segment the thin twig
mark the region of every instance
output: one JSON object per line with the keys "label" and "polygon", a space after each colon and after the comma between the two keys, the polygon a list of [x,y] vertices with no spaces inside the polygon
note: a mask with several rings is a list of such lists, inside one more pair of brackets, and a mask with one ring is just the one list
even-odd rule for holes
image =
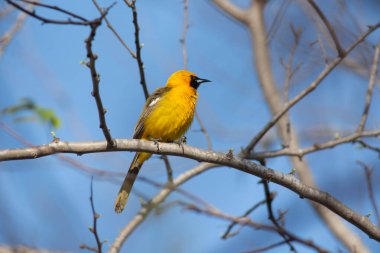
{"label": "thin twig", "polygon": [[[302,30],[300,29],[295,29],[291,23],[290,25],[290,29],[292,32],[294,39],[294,44],[291,49],[289,58],[287,63],[285,66],[285,71],[286,73],[284,87],[284,101],[286,104],[289,100],[289,93],[290,83],[295,73],[299,68],[300,65],[298,65],[293,69],[293,63],[296,50],[299,44],[300,37]],[[289,113],[284,114],[284,119],[286,122],[286,133],[287,135],[284,144],[288,147],[291,140],[291,135],[292,137],[289,117]]]}
{"label": "thin twig", "polygon": [[[188,4],[188,0],[184,0],[184,18],[182,36],[181,34],[180,42],[182,50],[183,59],[184,67],[185,71],[188,67],[188,63],[187,48],[186,43],[187,33],[189,28],[188,13],[189,8]],[[209,135],[196,109],[195,111],[195,116],[198,122],[201,129],[201,131],[204,135],[206,139],[208,148],[208,150],[212,150],[212,143]]]}
{"label": "thin twig", "polygon": [[42,3],[41,3],[38,1],[21,0],[19,1],[23,2],[37,6],[53,10],[60,12],[61,12],[70,16],[76,19],[83,21],[87,21],[86,19],[81,16],[74,13],[70,11],[65,10],[59,7]]}
{"label": "thin twig", "polygon": [[82,244],[78,247],[81,249],[85,249],[93,252],[97,252],[98,249],[95,247],[91,247],[87,245],[83,244]]}
{"label": "thin twig", "polygon": [[361,165],[365,173],[365,177],[367,182],[368,191],[371,203],[375,213],[375,216],[377,220],[379,227],[380,225],[380,215],[377,202],[376,203],[376,198],[374,192],[372,181],[372,177],[373,169],[363,162],[359,161],[356,162],[360,165]]}
{"label": "thin twig", "polygon": [[180,41],[182,47],[183,61],[184,65],[184,69],[187,69],[188,63],[187,51],[186,46],[186,35],[189,27],[188,18],[188,0],[184,0],[184,19],[182,35]]}
{"label": "thin twig", "polygon": [[361,117],[360,123],[357,129],[357,132],[360,132],[364,130],[365,126],[368,116],[369,110],[371,103],[373,90],[375,82],[378,69],[379,62],[380,44],[380,42],[376,47],[374,55],[372,67],[367,91],[366,96],[365,106]]}
{"label": "thin twig", "polygon": [[113,140],[107,125],[105,117],[106,112],[107,112],[103,105],[100,95],[99,88],[100,77],[96,70],[95,63],[97,59],[97,55],[94,54],[92,50],[92,43],[95,37],[97,29],[101,24],[101,20],[107,15],[108,11],[113,5],[111,5],[104,13],[103,11],[102,17],[92,24],[90,33],[87,39],[85,40],[87,53],[87,57],[89,58],[89,62],[87,64],[90,70],[93,87],[93,90],[91,94],[94,98],[96,102],[100,124],[100,126],[107,141],[109,149],[115,147],[115,143]]}
{"label": "thin twig", "polygon": [[146,100],[149,96],[149,93],[147,87],[144,70],[144,65],[142,60],[141,51],[142,46],[140,42],[139,33],[140,30],[138,22],[138,15],[136,7],[136,0],[132,0],[130,3],[128,0],[124,0],[128,7],[132,10],[133,18],[133,22],[135,30],[135,40],[136,54],[136,58],[140,75],[140,83],[142,86]]}
{"label": "thin twig", "polygon": [[250,251],[244,252],[245,253],[256,253],[265,252],[267,251],[275,248],[285,244],[288,242],[286,241],[279,241],[281,242],[274,243],[270,245],[258,248]]}
{"label": "thin twig", "polygon": [[[246,211],[243,215],[239,216],[239,218],[243,218],[248,216],[249,215],[255,210],[262,205],[266,203],[266,199],[263,200],[257,203]],[[227,229],[224,234],[223,234],[221,238],[223,239],[227,239],[227,238],[231,237],[231,231],[234,227],[234,226],[238,224],[237,222],[233,221],[227,228]],[[232,234],[235,235],[235,234],[236,233]]]}
{"label": "thin twig", "polygon": [[197,120],[200,127],[200,130],[204,135],[206,139],[207,143],[208,150],[212,150],[212,142],[207,130],[204,125],[196,109],[195,114],[195,116]]}
{"label": "thin twig", "polygon": [[290,0],[286,0],[284,1],[283,1],[272,22],[269,27],[267,35],[267,40],[269,44],[274,37],[278,30],[281,25],[283,17],[291,1]]}
{"label": "thin twig", "polygon": [[360,144],[363,148],[366,148],[373,151],[378,153],[378,154],[380,158],[380,147],[376,147],[365,142],[366,141],[360,140],[356,140],[355,142]]}
{"label": "thin twig", "polygon": [[91,207],[93,216],[93,228],[91,232],[94,234],[96,241],[97,245],[98,253],[102,253],[102,244],[104,244],[100,241],[97,228],[97,221],[100,216],[96,211],[95,209],[93,197],[93,176],[91,179],[90,196]]}
{"label": "thin twig", "polygon": [[365,143],[360,139],[364,137],[376,137],[380,136],[380,130],[374,131],[356,132],[344,137],[340,137],[333,140],[328,141],[324,143],[316,143],[309,147],[304,148],[296,150],[288,148],[272,151],[254,152],[245,157],[248,159],[260,160],[264,158],[272,158],[280,156],[295,156],[301,159],[307,154],[313,153],[319,151],[336,147],[336,146],[348,143],[353,143],[357,142],[363,145],[362,146],[370,149],[374,149],[375,151],[380,152],[380,148],[377,151],[375,147],[370,148],[370,146]]}
{"label": "thin twig", "polygon": [[[297,252],[296,248],[294,246],[291,242],[291,238],[288,234],[286,230],[279,224],[273,213],[272,204],[274,197],[273,199],[273,195],[270,191],[269,188],[269,184],[267,180],[262,180],[262,182],[266,199],[266,203],[268,215],[269,220],[270,220],[277,229],[278,233],[284,240],[288,245],[290,249],[290,251]],[[264,165],[265,163],[261,164]]]}
{"label": "thin twig", "polygon": [[164,184],[157,182],[145,177],[141,176],[139,176],[139,179],[143,182],[147,183],[157,188],[162,189],[167,188],[172,190],[178,193],[192,201],[196,203],[200,204],[209,208],[213,208],[212,207],[208,202],[197,196],[193,194],[178,187],[179,186],[174,186],[173,183],[168,185],[169,184]]}
{"label": "thin twig", "polygon": [[[187,209],[195,212],[209,215],[221,219],[230,221],[235,222],[243,226],[247,225],[258,230],[262,230],[279,233],[278,228],[275,226],[268,225],[255,222],[250,219],[246,217],[242,218],[231,215],[224,213],[219,210],[215,208],[202,208],[198,206],[183,202],[178,203],[183,206]],[[288,232],[290,238],[286,241],[292,241],[296,242],[313,249],[320,253],[328,253],[328,251],[322,248],[311,241],[303,239],[299,237]]]}
{"label": "thin twig", "polygon": [[173,182],[173,171],[168,158],[166,155],[162,155],[161,158],[164,161],[167,172],[168,182],[171,183]]}
{"label": "thin twig", "polygon": [[322,11],[314,1],[315,0],[308,0],[308,2],[313,8],[319,16],[325,25],[329,32],[333,40],[337,51],[339,56],[342,57],[346,54],[345,53],[340,44],[338,38],[334,29]]}
{"label": "thin twig", "polygon": [[[104,17],[105,23],[106,21],[107,26],[117,38],[119,41],[127,50],[134,59],[136,59],[136,55],[133,51],[126,43],[121,37],[109,21],[107,17]],[[96,7],[100,14],[103,14],[103,10],[100,7],[96,0],[92,0],[92,1]]]}
{"label": "thin twig", "polygon": [[0,8],[0,18],[2,18],[6,16],[13,10],[14,10],[14,7],[10,5],[6,5],[8,6],[4,6],[1,10]]}
{"label": "thin twig", "polygon": [[82,17],[81,16],[56,6],[49,5],[31,1],[21,0],[21,2],[25,2],[33,4],[33,5],[42,7],[54,10],[68,15],[76,19],[78,19],[81,21],[76,21],[72,20],[69,18],[66,20],[59,20],[49,19],[37,14],[35,10],[29,10],[26,8],[18,4],[11,0],[6,0],[7,2],[8,3],[16,8],[34,18],[43,22],[43,24],[49,24],[70,25],[75,25],[88,26],[93,24],[97,22],[97,19],[93,20],[88,20]]}
{"label": "thin twig", "polygon": [[91,227],[89,227],[90,232],[94,235],[97,245],[96,247],[91,247],[87,245],[83,244],[80,245],[81,250],[82,249],[86,249],[94,252],[101,253],[102,253],[102,247],[103,243],[99,238],[97,226],[97,221],[100,217],[101,216],[97,213],[96,212],[94,204],[93,195],[93,177],[91,177],[90,190],[90,200],[93,218],[93,226]]}
{"label": "thin twig", "polygon": [[[0,39],[0,57],[1,57],[10,41],[14,38],[15,35],[20,29],[24,23],[25,19],[26,19],[27,15],[25,12],[20,12],[17,17],[15,22],[14,23],[7,32],[5,32],[3,36]],[[26,5],[26,9],[30,11],[32,10],[32,6],[30,3],[27,7]],[[13,9],[10,5],[11,9]]]}

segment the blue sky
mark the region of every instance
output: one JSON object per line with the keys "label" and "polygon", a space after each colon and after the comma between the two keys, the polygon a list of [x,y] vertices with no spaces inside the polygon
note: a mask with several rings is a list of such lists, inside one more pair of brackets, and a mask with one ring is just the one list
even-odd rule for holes
{"label": "blue sky", "polygon": [[[224,15],[209,2],[190,1],[187,47],[190,70],[213,82],[200,87],[198,111],[211,137],[214,150],[225,152],[231,148],[238,152],[262,127],[271,117],[260,89],[252,61],[252,54],[249,35],[245,28]],[[55,133],[63,141],[100,140],[104,138],[99,127],[96,105],[90,93],[92,88],[89,70],[79,63],[86,59],[84,40],[90,31],[85,27],[42,25],[37,21],[29,18],[22,29],[12,41],[0,61],[0,108],[16,104],[24,97],[32,98],[38,105],[54,110],[63,123]],[[0,244],[23,245],[77,252],[80,244],[95,245],[94,238],[87,228],[92,225],[89,193],[91,176],[52,156],[33,160],[0,163]],[[148,218],[125,243],[123,252],[242,252],[282,240],[277,235],[245,228],[237,236],[224,241],[219,238],[228,226],[228,222],[190,212],[177,206],[165,209],[160,215],[151,214]],[[144,98],[135,61],[104,24],[98,30],[93,49],[99,57],[96,63],[101,79],[100,90],[104,105],[107,109],[106,120],[114,138],[130,138],[144,102]],[[306,136],[317,129],[333,129],[338,132],[352,131],[360,119],[368,78],[359,77],[339,67],[316,91],[291,110],[291,116],[294,127]],[[184,67],[180,42],[183,25],[183,1],[137,1],[141,31],[142,53],[149,91],[164,85],[169,74]],[[362,214],[371,212],[362,171],[354,161],[362,160],[379,169],[378,156],[374,153],[359,149],[351,144],[306,156],[319,186]],[[259,179],[232,169],[221,167],[207,172],[183,185],[183,189],[201,197],[226,213],[239,215],[264,197]],[[311,239],[333,252],[343,248],[318,219],[309,204],[290,191],[271,183],[271,189],[278,192],[273,209],[287,210],[286,227],[306,239]],[[138,196],[133,194],[123,214],[117,216],[113,211],[113,203],[122,179],[94,178],[94,196],[97,212],[101,214],[98,225],[101,239],[112,242],[119,232],[138,211],[141,205]],[[279,57],[288,57],[290,42],[288,22],[304,26],[303,46],[316,39],[315,28],[299,7],[291,4],[277,34],[271,42],[273,65],[276,81],[282,84],[285,74],[279,62]],[[81,156],[67,155],[84,164],[108,171],[125,172],[132,158],[132,152],[95,154]],[[290,91],[291,98],[310,83],[323,68],[319,57],[305,46],[295,58],[306,66],[296,78],[296,82]],[[12,116],[0,116],[2,121],[34,145],[43,144],[52,140],[49,127],[35,122],[14,123]],[[107,16],[129,46],[134,47],[133,29],[130,10],[120,0]],[[55,1],[56,5],[72,10],[90,19],[99,16],[91,1]],[[166,178],[164,163],[154,156],[143,167],[141,175],[163,183]],[[199,130],[199,124],[195,121],[187,135],[188,145],[207,149],[207,142]],[[375,10],[356,3],[349,6],[353,10],[359,6],[363,28],[379,21]],[[374,93],[374,100],[367,129],[379,129],[379,88],[377,84]],[[170,157],[176,176],[193,167],[197,162],[182,158]],[[286,158],[269,159],[268,166],[283,172],[289,172],[292,166]],[[0,129],[0,148],[24,147],[16,140]],[[153,197],[157,189],[138,180],[134,189]],[[251,216],[255,221],[269,223],[266,210],[263,206]],[[375,250],[379,245],[358,232],[368,247]],[[279,9],[278,5],[272,2],[267,9],[268,18]],[[316,139],[301,138],[303,147],[312,144]],[[367,40],[371,43],[378,43],[380,31]],[[174,192],[166,202],[185,198]],[[113,1],[99,1],[100,6],[109,6]],[[380,174],[375,170],[373,181],[380,181]],[[286,252],[286,245],[271,252]],[[313,252],[298,245],[299,252]],[[270,148],[279,148],[279,143],[274,142]],[[54,13],[40,12],[53,17]],[[246,6],[245,1],[238,1],[242,6]],[[2,32],[8,26],[1,25]],[[325,136],[323,141],[334,137]],[[354,35],[360,33],[353,28]]]}

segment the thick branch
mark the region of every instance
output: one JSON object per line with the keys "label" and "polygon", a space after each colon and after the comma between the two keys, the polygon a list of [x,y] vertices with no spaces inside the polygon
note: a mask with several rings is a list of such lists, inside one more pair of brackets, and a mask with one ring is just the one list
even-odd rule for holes
{"label": "thick branch", "polygon": [[228,0],[213,0],[214,3],[221,9],[225,12],[229,14],[230,16],[243,23],[245,23],[247,22],[246,17],[246,12],[235,5]]}
{"label": "thick branch", "polygon": [[[180,147],[176,144],[160,143],[160,147],[157,151],[157,146],[154,142],[139,140],[127,140],[117,139],[115,148],[112,150],[119,151],[144,151],[157,154],[162,154],[180,156],[189,158],[200,161],[231,167],[283,186],[297,193],[303,198],[307,198],[321,204],[359,228],[369,236],[375,240],[380,241],[380,228],[371,223],[367,217],[359,215],[339,201],[327,193],[306,185],[295,177],[289,174],[285,174],[265,167],[235,156],[200,149],[189,146]],[[93,142],[55,142],[44,145],[26,148],[0,150],[0,161],[26,159],[31,159],[58,153],[72,153],[80,155],[82,154],[100,152],[109,152],[106,141],[95,141]]]}

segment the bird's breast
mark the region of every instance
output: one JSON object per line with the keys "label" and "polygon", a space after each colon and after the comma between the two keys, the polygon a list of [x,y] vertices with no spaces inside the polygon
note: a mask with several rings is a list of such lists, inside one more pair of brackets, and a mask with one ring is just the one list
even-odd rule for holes
{"label": "bird's breast", "polygon": [[144,135],[149,138],[158,139],[162,141],[174,141],[183,136],[190,126],[193,120],[197,99],[197,92],[190,87],[183,88],[179,87],[172,89],[158,100],[154,109],[146,121]]}

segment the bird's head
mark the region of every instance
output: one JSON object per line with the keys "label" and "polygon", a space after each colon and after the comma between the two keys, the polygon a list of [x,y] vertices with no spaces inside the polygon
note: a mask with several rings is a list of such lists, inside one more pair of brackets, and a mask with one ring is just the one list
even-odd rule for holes
{"label": "bird's head", "polygon": [[197,89],[201,83],[207,82],[211,82],[209,80],[200,78],[194,73],[186,70],[181,70],[174,72],[169,78],[166,85],[166,86],[171,87],[183,86],[183,85],[192,87],[195,89]]}

